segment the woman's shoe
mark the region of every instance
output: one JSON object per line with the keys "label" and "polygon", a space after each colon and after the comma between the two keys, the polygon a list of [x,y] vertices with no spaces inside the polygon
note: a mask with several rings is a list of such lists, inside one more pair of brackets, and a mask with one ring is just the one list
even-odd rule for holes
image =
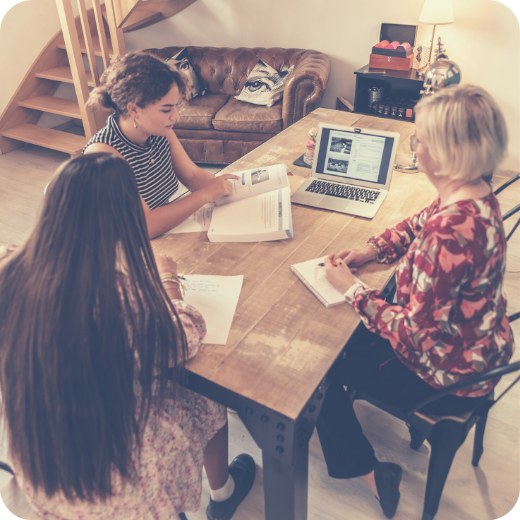
{"label": "woman's shoe", "polygon": [[375,481],[379,497],[379,501],[384,514],[389,519],[395,515],[400,498],[399,487],[402,475],[402,468],[397,464],[385,462],[378,462],[374,470]]}
{"label": "woman's shoe", "polygon": [[229,472],[235,483],[235,488],[231,497],[224,501],[220,502],[214,502],[211,498],[206,512],[208,520],[230,520],[233,515],[240,504],[247,495],[253,485],[255,474],[255,463],[252,457],[247,454],[240,454],[232,461],[229,467]]}

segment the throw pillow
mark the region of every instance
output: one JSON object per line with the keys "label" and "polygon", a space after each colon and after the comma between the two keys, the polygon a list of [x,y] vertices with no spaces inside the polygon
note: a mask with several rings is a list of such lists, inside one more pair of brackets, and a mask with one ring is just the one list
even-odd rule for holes
{"label": "throw pillow", "polygon": [[294,68],[294,66],[282,71],[277,71],[262,60],[260,58],[257,63],[249,75],[242,91],[235,99],[249,103],[271,107],[275,102],[282,98],[284,88]]}
{"label": "throw pillow", "polygon": [[186,47],[177,54],[166,61],[171,68],[176,71],[179,72],[185,81],[186,85],[186,100],[188,101],[193,98],[200,95],[204,95],[205,91],[202,87],[201,83],[190,59]]}

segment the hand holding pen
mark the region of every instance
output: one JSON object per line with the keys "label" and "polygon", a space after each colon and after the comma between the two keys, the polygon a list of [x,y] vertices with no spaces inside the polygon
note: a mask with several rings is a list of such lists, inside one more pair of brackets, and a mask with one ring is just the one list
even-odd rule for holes
{"label": "hand holding pen", "polygon": [[349,268],[340,256],[333,254],[324,259],[325,276],[329,283],[338,290],[343,293],[347,291],[355,282],[354,276]]}

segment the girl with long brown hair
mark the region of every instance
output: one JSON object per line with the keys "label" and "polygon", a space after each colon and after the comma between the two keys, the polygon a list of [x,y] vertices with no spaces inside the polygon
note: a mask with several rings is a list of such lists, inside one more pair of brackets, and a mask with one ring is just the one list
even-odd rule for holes
{"label": "girl with long brown hair", "polygon": [[[107,119],[107,125],[88,141],[83,153],[108,152],[126,159],[134,170],[145,215],[150,238],[156,237],[181,223],[203,206],[231,193],[232,186],[228,179],[238,179],[235,175],[226,174],[215,178],[210,172],[200,168],[190,159],[173,131],[173,127],[179,116],[177,109],[185,92],[185,85],[180,74],[158,58],[146,52],[128,53],[110,66],[101,76],[101,85],[91,92],[89,103],[93,106],[101,106],[116,111]],[[178,190],[178,180],[193,193],[174,202],[168,203]]]}
{"label": "girl with long brown hair", "polygon": [[206,331],[203,316],[181,299],[175,261],[162,255],[154,256],[149,242],[144,215],[132,169],[127,162],[110,154],[92,154],[67,161],[52,178],[37,226],[23,245],[0,254],[0,359],[1,411],[7,427],[10,459],[18,481],[36,510],[50,518],[172,519],[172,513],[199,508],[202,467],[204,463],[212,493],[207,518],[230,518],[254,481],[254,461],[246,454],[239,455],[227,470],[227,424],[225,408],[180,386],[179,376],[184,360],[194,356]]}

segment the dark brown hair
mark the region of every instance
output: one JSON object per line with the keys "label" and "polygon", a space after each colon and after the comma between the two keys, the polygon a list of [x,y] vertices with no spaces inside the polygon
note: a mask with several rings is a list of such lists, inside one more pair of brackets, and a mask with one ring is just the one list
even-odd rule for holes
{"label": "dark brown hair", "polygon": [[[174,309],[163,288],[148,237],[144,214],[133,172],[127,162],[111,154],[98,153],[80,156],[69,161],[60,168],[50,184],[39,221],[26,242],[0,264],[0,381],[2,396],[2,411],[6,420],[10,449],[16,466],[34,489],[42,489],[48,497],[61,490],[68,499],[102,499],[112,494],[111,471],[116,468],[125,480],[135,475],[132,452],[140,447],[142,432],[148,417],[151,403],[161,406],[170,374],[169,363],[181,360],[173,372],[174,381],[186,356],[186,338]],[[141,396],[133,393],[137,377]]]}
{"label": "dark brown hair", "polygon": [[182,97],[185,93],[186,87],[181,75],[176,71],[172,70],[164,61],[146,52],[134,52],[125,55],[104,71],[100,79],[100,86],[91,91],[88,105],[101,105],[107,108],[113,108],[118,116],[127,116],[127,103],[134,102],[141,108],[164,97],[170,90],[175,83],[178,87]]}

